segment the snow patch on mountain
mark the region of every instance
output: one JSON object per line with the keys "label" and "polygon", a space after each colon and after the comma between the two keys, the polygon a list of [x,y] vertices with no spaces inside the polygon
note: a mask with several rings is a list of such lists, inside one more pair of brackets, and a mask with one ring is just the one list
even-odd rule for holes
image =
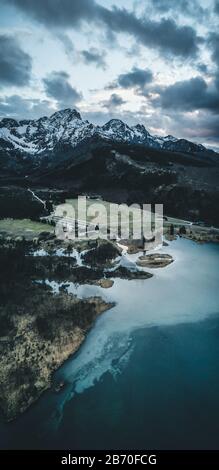
{"label": "snow patch on mountain", "polygon": [[83,121],[78,111],[70,108],[53,113],[50,117],[45,117],[35,120],[26,120],[16,121],[15,119],[5,118],[0,121],[0,149],[17,150],[23,154],[34,156],[52,155],[55,150],[62,145],[74,148],[95,136],[97,136],[106,141],[111,141],[121,143],[136,144],[154,148],[167,150],[193,153],[198,152],[207,152],[204,146],[190,142],[184,139],[178,139],[170,135],[164,137],[150,134],[142,124],[138,124],[134,126],[130,126],[118,119],[112,119],[102,126],[96,126],[84,119]]}

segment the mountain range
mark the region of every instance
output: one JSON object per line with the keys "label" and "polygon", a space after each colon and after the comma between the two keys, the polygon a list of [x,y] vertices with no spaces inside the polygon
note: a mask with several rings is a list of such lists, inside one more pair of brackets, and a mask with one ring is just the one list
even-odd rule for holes
{"label": "mountain range", "polygon": [[52,116],[33,120],[17,120],[5,118],[0,121],[0,196],[2,206],[0,216],[12,217],[30,214],[24,210],[32,193],[26,189],[33,188],[42,199],[51,197],[64,200],[81,194],[100,195],[108,201],[132,203],[163,203],[165,213],[190,220],[202,220],[219,226],[218,208],[219,204],[219,155],[212,150],[208,150],[202,145],[171,136],[161,137],[151,135],[141,123],[130,127],[120,119],[112,119],[102,126],[95,125],[81,118],[80,114],[75,109],[66,109],[54,113]]}
{"label": "mountain range", "polygon": [[193,143],[185,139],[178,139],[170,135],[163,137],[155,135],[151,135],[141,123],[134,126],[129,126],[121,120],[117,119],[112,119],[102,126],[95,125],[81,118],[79,112],[74,109],[66,109],[56,112],[49,117],[44,117],[34,120],[22,120],[18,121],[10,118],[3,118],[0,122],[0,150],[1,162],[4,167],[16,160],[24,160],[26,164],[32,160],[33,165],[47,164],[52,165],[68,158],[70,154],[74,155],[80,153],[80,149],[84,150],[84,146],[92,144],[95,142],[109,143],[109,142],[132,145],[139,145],[146,148],[150,148],[175,152],[181,152],[206,156],[215,154],[212,150],[205,149],[204,145]]}

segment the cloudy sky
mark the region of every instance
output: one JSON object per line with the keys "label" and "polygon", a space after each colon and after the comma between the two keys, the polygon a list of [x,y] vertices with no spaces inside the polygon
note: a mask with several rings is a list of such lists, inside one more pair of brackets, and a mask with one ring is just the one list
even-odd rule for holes
{"label": "cloudy sky", "polygon": [[113,117],[122,119],[129,124],[143,123],[150,132],[163,135],[170,134],[191,139],[219,149],[219,0],[35,0],[0,0],[0,117],[10,116],[17,118],[36,118],[66,107],[75,107],[80,111],[83,117],[101,125]]}

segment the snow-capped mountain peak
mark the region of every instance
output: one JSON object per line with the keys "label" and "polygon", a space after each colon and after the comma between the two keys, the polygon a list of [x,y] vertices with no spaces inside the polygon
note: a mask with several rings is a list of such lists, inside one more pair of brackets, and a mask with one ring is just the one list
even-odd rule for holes
{"label": "snow-capped mountain peak", "polygon": [[67,108],[63,110],[57,111],[53,114],[49,118],[51,122],[60,122],[67,123],[77,119],[78,120],[82,120],[80,113],[77,110],[69,108]]}
{"label": "snow-capped mountain peak", "polygon": [[208,151],[201,145],[195,144],[184,139],[178,139],[170,135],[164,137],[151,135],[142,124],[131,126],[118,119],[112,119],[102,126],[96,126],[86,120],[82,119],[80,113],[74,109],[69,108],[52,113],[50,117],[44,117],[34,120],[22,120],[18,121],[10,118],[5,118],[0,121],[0,149],[1,153],[14,151],[18,152],[25,157],[32,156],[41,157],[46,156],[52,158],[57,149],[64,148],[74,149],[83,143],[88,141],[96,136],[104,141],[110,141],[120,143],[134,144],[173,151],[193,153]]}
{"label": "snow-capped mountain peak", "polygon": [[97,128],[96,131],[99,135],[106,139],[115,140],[118,142],[129,142],[133,141],[134,133],[131,127],[130,127],[125,123],[121,120],[117,119],[112,119],[102,126]]}

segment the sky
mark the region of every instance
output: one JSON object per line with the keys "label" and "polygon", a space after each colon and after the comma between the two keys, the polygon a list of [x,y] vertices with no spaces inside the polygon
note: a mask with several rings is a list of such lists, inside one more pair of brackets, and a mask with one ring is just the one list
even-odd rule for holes
{"label": "sky", "polygon": [[153,134],[165,135],[170,134],[202,143],[207,146],[219,150],[219,0],[38,0],[0,0],[0,118],[11,117],[18,119],[38,118],[45,115],[50,116],[54,111],[70,107],[75,108],[81,113],[82,118],[101,125],[113,118],[121,119],[130,125],[141,123]]}

